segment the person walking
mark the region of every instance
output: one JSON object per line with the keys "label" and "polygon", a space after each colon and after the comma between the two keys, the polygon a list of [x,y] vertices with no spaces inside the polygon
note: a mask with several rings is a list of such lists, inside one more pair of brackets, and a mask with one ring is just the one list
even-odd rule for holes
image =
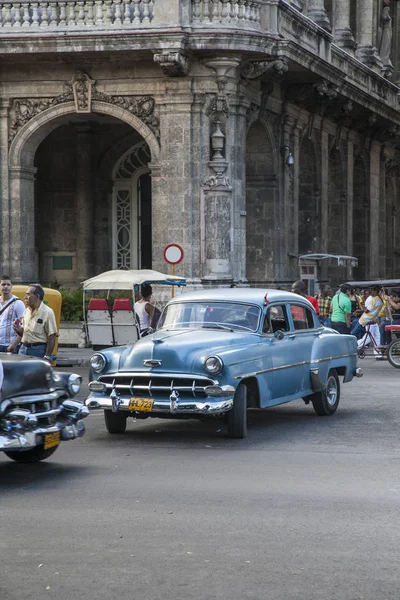
{"label": "person walking", "polygon": [[20,320],[25,309],[24,303],[16,296],[12,294],[13,283],[9,275],[1,275],[0,284],[1,291],[0,302],[0,352],[13,352],[15,347],[14,342],[18,341],[18,336],[14,330],[13,326],[14,322]]}
{"label": "person walking", "polygon": [[341,334],[350,334],[352,306],[350,298],[351,289],[349,285],[345,284],[342,284],[339,289],[339,293],[334,295],[331,304],[331,328],[337,331]]}
{"label": "person walking", "polygon": [[56,319],[53,310],[43,302],[44,294],[44,290],[40,284],[31,284],[28,288],[25,297],[26,308],[22,316],[22,321],[21,326],[14,325],[14,329],[21,339],[21,346],[18,354],[40,357],[45,359],[51,362],[57,331]]}
{"label": "person walking", "polygon": [[324,285],[321,289],[319,294],[317,298],[319,311],[319,318],[322,325],[329,327],[330,325],[330,318],[332,297],[332,293],[331,289],[329,285]]}

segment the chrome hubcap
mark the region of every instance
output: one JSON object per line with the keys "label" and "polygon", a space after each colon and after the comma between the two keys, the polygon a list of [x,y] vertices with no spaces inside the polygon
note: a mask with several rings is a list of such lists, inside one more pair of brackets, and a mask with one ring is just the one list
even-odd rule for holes
{"label": "chrome hubcap", "polygon": [[335,378],[331,376],[328,380],[327,385],[326,394],[326,398],[329,406],[333,407],[336,403],[337,399],[337,384]]}

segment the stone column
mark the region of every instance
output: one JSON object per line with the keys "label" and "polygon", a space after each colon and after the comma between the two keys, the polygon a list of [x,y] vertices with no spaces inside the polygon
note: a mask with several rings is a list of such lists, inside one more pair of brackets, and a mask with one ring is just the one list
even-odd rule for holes
{"label": "stone column", "polygon": [[279,204],[277,208],[278,221],[276,225],[276,245],[275,250],[276,280],[282,282],[287,282],[291,281],[291,277],[288,260],[290,249],[290,240],[293,239],[293,185],[294,179],[293,166],[287,165],[287,158],[290,151],[293,155],[292,135],[295,121],[291,115],[286,115],[281,136],[280,151],[280,168],[281,178],[279,200]]}
{"label": "stone column", "polygon": [[242,94],[238,94],[230,98],[230,113],[226,132],[227,136],[227,145],[230,150],[227,158],[231,166],[230,175],[232,190],[232,244],[233,256],[232,273],[234,281],[247,282],[246,267],[246,173],[246,141],[247,131],[246,112],[250,102],[244,98]]}
{"label": "stone column", "polygon": [[2,250],[2,270],[7,272],[12,277],[19,277],[19,273],[9,273],[10,268],[9,264],[10,256],[10,221],[9,198],[8,147],[8,122],[9,100],[3,99],[0,102],[0,196],[1,200],[0,204],[1,208],[1,237],[0,241]]}
{"label": "stone column", "polygon": [[379,247],[380,231],[379,227],[380,197],[380,172],[381,150],[381,143],[377,141],[372,141],[370,148],[370,234],[368,242],[369,264],[369,269],[368,278],[373,279],[379,277],[379,266],[380,262]]}
{"label": "stone column", "polygon": [[307,16],[324,29],[330,32],[331,30],[331,25],[326,11],[324,5],[324,0],[309,0],[308,5],[308,9]]}
{"label": "stone column", "polygon": [[379,56],[376,48],[373,43],[374,25],[374,0],[358,0],[357,5],[357,43],[358,45],[356,53],[357,58],[366,65],[380,73],[382,66],[382,62]]}
{"label": "stone column", "polygon": [[334,41],[337,45],[353,55],[357,46],[350,28],[350,2],[353,0],[336,0],[336,2],[333,19],[334,19]]}
{"label": "stone column", "polygon": [[10,275],[15,282],[23,282],[30,283],[35,281],[38,276],[35,242],[35,214],[34,191],[34,180],[36,169],[32,167],[11,167],[9,170],[9,189],[10,211],[9,225],[10,245],[12,245],[8,265]]}
{"label": "stone column", "polygon": [[354,145],[353,141],[349,140],[347,142],[347,186],[346,190],[347,196],[347,236],[346,245],[347,247],[346,254],[354,256],[353,249],[353,214],[354,192],[353,184],[354,178]]}
{"label": "stone column", "polygon": [[94,217],[93,194],[94,187],[92,167],[92,131],[90,125],[86,124],[76,126],[76,199],[75,203],[76,213],[76,274],[78,281],[82,281],[94,275],[93,252],[93,248],[94,238],[93,234],[94,226]]}
{"label": "stone column", "polygon": [[328,199],[329,177],[329,132],[323,129],[323,121],[320,127],[322,127],[321,134],[321,160],[320,164],[321,176],[321,200],[320,198],[321,206],[320,210],[321,220],[321,233],[320,244],[321,252],[327,252],[328,232]]}
{"label": "stone column", "polygon": [[302,133],[302,127],[296,126],[294,130],[293,141],[293,156],[294,160],[293,171],[293,202],[292,225],[292,230],[293,232],[291,242],[289,249],[289,261],[291,264],[292,277],[295,277],[298,272],[297,255],[299,254],[298,247],[299,219],[299,188],[300,166],[300,141]]}
{"label": "stone column", "polygon": [[[158,165],[150,164],[152,179],[152,268],[162,272],[169,271],[170,267],[164,262],[164,249],[170,243],[176,243],[182,246],[184,251],[184,260],[175,267],[175,274],[191,280],[195,277],[192,252],[199,247],[199,240],[193,238],[193,228],[195,216],[200,214],[198,203],[199,191],[196,182],[192,182],[193,154],[191,145],[192,139],[192,116],[191,111],[193,98],[190,88],[191,82],[184,78],[171,78],[165,82],[165,93],[156,98],[160,121],[160,134],[161,144],[160,161]],[[192,205],[197,199],[197,205]]]}

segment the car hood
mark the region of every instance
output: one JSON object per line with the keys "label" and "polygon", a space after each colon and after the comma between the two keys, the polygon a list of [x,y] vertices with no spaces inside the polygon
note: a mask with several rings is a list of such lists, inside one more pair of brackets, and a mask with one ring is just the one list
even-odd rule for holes
{"label": "car hood", "polygon": [[144,361],[152,360],[161,361],[161,365],[152,368],[164,371],[185,371],[195,368],[194,361],[200,359],[202,364],[205,358],[212,355],[231,354],[240,353],[243,361],[243,348],[259,342],[258,334],[243,332],[236,332],[217,330],[192,329],[190,330],[157,332],[138,341],[134,346],[128,347],[120,357],[119,371],[149,370]]}

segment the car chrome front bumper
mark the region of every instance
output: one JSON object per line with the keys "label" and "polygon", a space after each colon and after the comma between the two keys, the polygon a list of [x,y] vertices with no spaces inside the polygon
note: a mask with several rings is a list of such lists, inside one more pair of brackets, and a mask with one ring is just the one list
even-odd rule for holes
{"label": "car chrome front bumper", "polygon": [[[30,411],[25,409],[16,409],[10,408],[0,421],[1,425],[0,434],[0,451],[17,450],[27,450],[42,444],[46,435],[60,432],[60,441],[65,441],[74,439],[83,435],[85,431],[85,426],[82,419],[88,416],[89,412],[88,408],[80,402],[68,399],[63,402],[57,410],[57,420],[53,425],[40,426],[37,420],[38,413],[30,413]],[[46,414],[50,414],[53,411],[47,411]]]}
{"label": "car chrome front bumper", "polygon": [[[197,399],[183,399],[172,394],[169,398],[164,400],[158,399],[154,399],[151,412],[140,413],[150,416],[154,413],[159,413],[175,415],[176,414],[193,414],[210,415],[224,413],[232,409],[233,403],[233,398],[213,399],[195,400]],[[89,396],[85,402],[86,406],[91,410],[98,409],[113,410],[113,412],[129,412],[134,415],[136,411],[129,410],[130,398],[118,398],[99,396],[93,394]]]}

